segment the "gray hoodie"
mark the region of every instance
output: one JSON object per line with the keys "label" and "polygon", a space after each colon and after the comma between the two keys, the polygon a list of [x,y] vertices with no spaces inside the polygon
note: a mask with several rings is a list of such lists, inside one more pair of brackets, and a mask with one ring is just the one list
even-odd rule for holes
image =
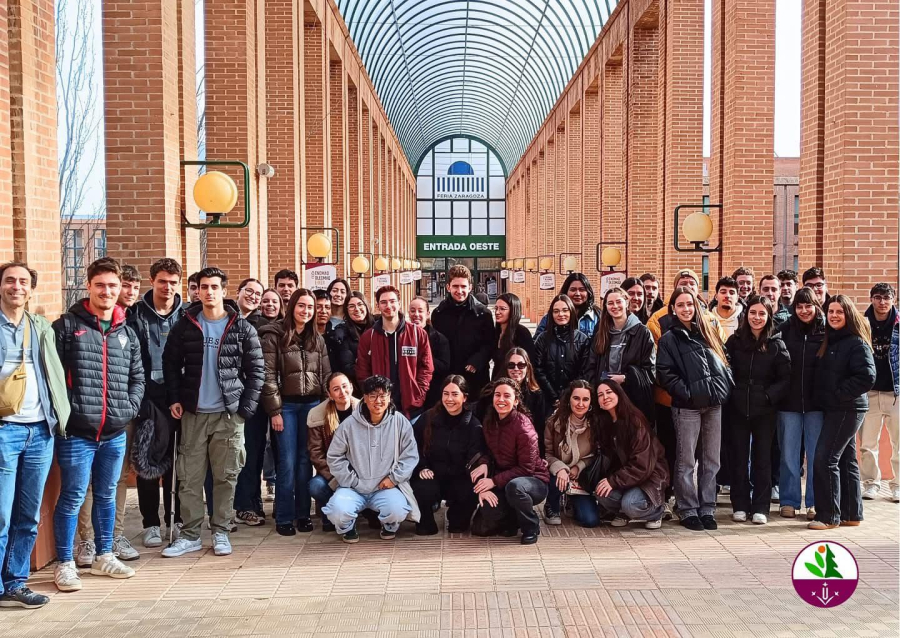
{"label": "gray hoodie", "polygon": [[641,325],[640,321],[635,314],[629,314],[625,324],[621,330],[616,329],[614,326],[610,328],[609,363],[609,368],[608,372],[612,374],[619,374],[623,373],[621,366],[623,348],[625,340],[625,334],[631,330],[637,325]]}
{"label": "gray hoodie", "polygon": [[371,424],[361,411],[364,404],[360,403],[346,420],[342,422],[336,431],[327,453],[328,465],[339,486],[352,489],[361,494],[369,494],[377,491],[379,483],[386,477],[398,486],[409,481],[419,460],[418,451],[411,424],[403,414],[395,410],[388,411],[377,426]]}

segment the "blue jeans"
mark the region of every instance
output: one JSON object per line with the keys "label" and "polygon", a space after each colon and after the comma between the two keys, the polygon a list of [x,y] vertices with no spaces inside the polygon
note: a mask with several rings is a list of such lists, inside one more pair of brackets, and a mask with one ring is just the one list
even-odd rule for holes
{"label": "blue jeans", "polygon": [[[677,448],[675,474],[673,478],[677,510],[682,519],[692,516],[713,515],[716,507],[716,476],[720,466],[722,405],[697,410],[672,407],[673,422],[675,427]],[[695,485],[695,463],[697,468]],[[698,447],[701,453],[697,459]]]}
{"label": "blue jeans", "polygon": [[322,475],[316,475],[308,482],[308,488],[310,496],[322,507],[330,500],[334,493],[327,481]]}
{"label": "blue jeans", "polygon": [[280,525],[293,524],[294,520],[310,518],[310,501],[309,482],[312,475],[311,464],[308,449],[308,433],[307,418],[310,411],[315,407],[317,403],[284,403],[282,407],[283,430],[276,433],[278,444],[278,474],[276,484],[276,524]]}
{"label": "blue jeans", "polygon": [[0,592],[12,592],[24,586],[30,574],[30,558],[35,542],[44,487],[53,458],[54,440],[47,423],[43,421],[30,424],[17,424],[0,422],[0,561],[2,565],[2,586]]}
{"label": "blue jeans", "polygon": [[[576,522],[581,526],[587,528],[593,528],[600,524],[600,514],[598,508],[596,499],[592,496],[588,495],[569,495],[567,498],[572,505]],[[560,508],[561,493],[558,488],[555,477],[551,475],[545,507],[559,514]]]}
{"label": "blue jeans", "polygon": [[823,412],[798,413],[794,412],[779,412],[777,417],[778,439],[781,451],[780,468],[780,505],[793,507],[798,510],[801,506],[801,471],[803,460],[801,453],[801,445],[805,445],[805,452],[807,460],[805,504],[807,508],[815,506],[813,478],[814,474],[813,461],[817,444],[823,423]]}
{"label": "blue jeans", "polygon": [[366,494],[361,494],[352,489],[339,487],[322,511],[335,526],[338,534],[342,535],[354,528],[358,514],[363,510],[368,508],[378,512],[378,518],[384,528],[389,531],[396,532],[400,525],[406,518],[410,510],[410,506],[406,497],[397,487]]}
{"label": "blue jeans", "polygon": [[88,483],[92,485],[93,494],[92,523],[95,530],[96,555],[108,554],[112,551],[116,504],[115,495],[126,447],[126,436],[124,431],[108,441],[96,441],[73,436],[58,439],[56,444],[58,464],[60,468],[61,490],[54,514],[54,534],[58,560],[62,562],[73,561],[73,544],[79,510],[85,499]]}
{"label": "blue jeans", "polygon": [[664,512],[664,506],[654,506],[644,491],[638,487],[632,487],[622,491],[613,489],[606,497],[599,497],[597,500],[600,506],[611,514],[618,514],[630,520],[657,521],[661,519]]}
{"label": "blue jeans", "polygon": [[251,511],[256,512],[262,510],[261,491],[261,480],[266,444],[266,435],[268,427],[268,417],[264,410],[260,407],[254,415],[244,423],[244,438],[246,454],[246,462],[238,478],[236,489],[234,506],[237,511]]}

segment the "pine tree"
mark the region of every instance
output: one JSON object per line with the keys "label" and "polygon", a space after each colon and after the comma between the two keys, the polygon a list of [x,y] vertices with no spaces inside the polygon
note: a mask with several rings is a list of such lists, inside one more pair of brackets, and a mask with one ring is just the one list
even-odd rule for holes
{"label": "pine tree", "polygon": [[825,569],[824,578],[843,578],[837,568],[837,563],[831,547],[826,544]]}

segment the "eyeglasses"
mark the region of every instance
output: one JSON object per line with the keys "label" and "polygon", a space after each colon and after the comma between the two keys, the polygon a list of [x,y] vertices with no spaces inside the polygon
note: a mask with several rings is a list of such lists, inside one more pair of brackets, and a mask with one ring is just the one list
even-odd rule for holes
{"label": "eyeglasses", "polygon": [[813,288],[817,290],[821,290],[825,288],[826,284],[825,282],[820,282],[816,283],[811,283],[805,284],[806,287]]}
{"label": "eyeglasses", "polygon": [[875,302],[891,302],[894,298],[891,296],[875,295],[871,298]]}
{"label": "eyeglasses", "polygon": [[386,393],[373,393],[365,395],[368,400],[379,402],[389,400],[389,395]]}
{"label": "eyeglasses", "polygon": [[527,368],[527,362],[509,362],[507,366],[509,370],[518,369],[523,370]]}

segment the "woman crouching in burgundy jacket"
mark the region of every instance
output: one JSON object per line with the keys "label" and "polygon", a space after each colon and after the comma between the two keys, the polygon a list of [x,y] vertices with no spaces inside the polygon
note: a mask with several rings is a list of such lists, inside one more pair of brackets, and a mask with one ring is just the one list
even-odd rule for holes
{"label": "woman crouching in burgundy jacket", "polygon": [[534,506],[545,500],[548,493],[549,473],[547,463],[540,455],[537,435],[529,417],[520,407],[521,395],[518,384],[510,378],[502,377],[491,383],[492,403],[486,413],[483,429],[484,438],[491,457],[491,465],[479,465],[471,473],[480,506],[472,526],[472,533],[481,536],[489,536],[498,533],[504,536],[515,536],[519,527],[522,531],[521,544],[536,544],[539,533],[539,518]]}

